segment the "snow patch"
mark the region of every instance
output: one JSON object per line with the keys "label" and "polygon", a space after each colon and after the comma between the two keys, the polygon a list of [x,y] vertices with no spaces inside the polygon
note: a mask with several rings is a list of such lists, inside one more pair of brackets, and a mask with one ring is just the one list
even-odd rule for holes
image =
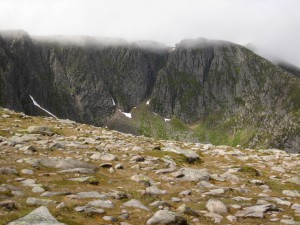
{"label": "snow patch", "polygon": [[149,105],[151,100],[150,98],[146,103],[146,105]]}
{"label": "snow patch", "polygon": [[48,114],[57,119],[59,118],[57,117],[53,114],[47,110],[41,107],[34,99],[31,95],[29,95],[34,105],[46,112]]}
{"label": "snow patch", "polygon": [[113,98],[112,100],[113,106],[117,105],[116,104]]}
{"label": "snow patch", "polygon": [[127,113],[123,112],[121,113],[123,114],[127,117],[130,118],[132,118],[132,117],[131,113]]}
{"label": "snow patch", "polygon": [[171,119],[164,118],[165,121],[167,122],[171,120]]}

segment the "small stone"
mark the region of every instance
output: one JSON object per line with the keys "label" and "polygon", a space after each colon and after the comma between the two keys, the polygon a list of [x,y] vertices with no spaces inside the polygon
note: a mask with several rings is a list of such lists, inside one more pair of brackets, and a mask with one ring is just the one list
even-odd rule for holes
{"label": "small stone", "polygon": [[228,215],[227,217],[226,215],[226,219],[231,222],[233,223],[237,222],[237,218],[236,217],[232,215]]}
{"label": "small stone", "polygon": [[4,201],[0,202],[0,208],[5,208],[7,210],[13,210],[17,209],[15,202],[14,202],[10,200],[6,200],[8,201]]}
{"label": "small stone", "polygon": [[181,202],[182,200],[180,198],[172,197],[171,200],[173,202]]}
{"label": "small stone", "polygon": [[186,190],[179,193],[180,198],[181,197],[183,197],[190,196],[192,192],[190,190]]}
{"label": "small stone", "polygon": [[300,192],[296,190],[283,190],[282,193],[287,196],[292,197],[300,197]]}
{"label": "small stone", "polygon": [[59,204],[56,206],[56,209],[61,209],[66,207],[65,203],[63,202]]}
{"label": "small stone", "polygon": [[45,192],[45,189],[41,187],[37,186],[35,187],[33,187],[32,190],[33,193],[40,193]]}
{"label": "small stone", "polygon": [[39,199],[31,197],[29,197],[26,202],[29,205],[40,205],[47,206],[45,205],[56,203],[55,201],[46,199]]}
{"label": "small stone", "polygon": [[124,166],[121,164],[117,164],[115,167],[115,169],[124,169]]}
{"label": "small stone", "polygon": [[252,184],[256,185],[260,186],[258,185],[263,185],[266,183],[264,181],[256,179],[255,179],[248,181]]}
{"label": "small stone", "polygon": [[129,160],[132,162],[141,162],[145,161],[145,158],[142,156],[140,156],[138,155],[133,157]]}
{"label": "small stone", "polygon": [[18,173],[15,168],[11,167],[1,167],[0,170],[0,174],[3,175],[17,175]]}
{"label": "small stone", "polygon": [[206,207],[211,213],[222,214],[226,214],[228,213],[228,209],[226,205],[221,201],[216,199],[209,199],[207,203],[206,202]]}
{"label": "small stone", "polygon": [[52,130],[48,127],[44,126],[29,126],[27,129],[30,134],[36,134],[49,135],[49,136],[53,135],[53,134]]}
{"label": "small stone", "polygon": [[113,222],[117,222],[117,218],[116,218],[112,216],[106,216],[102,217],[104,219],[102,220]]}
{"label": "small stone", "polygon": [[277,172],[284,173],[286,173],[286,170],[283,168],[279,166],[275,167],[272,167],[271,169]]}
{"label": "small stone", "polygon": [[28,169],[23,169],[22,168],[21,173],[29,175],[32,175],[33,173],[33,171]]}
{"label": "small stone", "polygon": [[113,202],[109,200],[96,200],[94,201],[88,202],[87,206],[91,206],[105,208],[114,208],[115,206]]}
{"label": "small stone", "polygon": [[158,210],[149,220],[148,218],[147,223],[148,225],[165,224],[183,225],[188,225],[187,220],[184,218],[178,215],[173,212],[165,210]]}
{"label": "small stone", "polygon": [[180,206],[177,208],[177,212],[178,211],[184,214],[193,216],[198,217],[199,215],[198,213],[189,207],[184,204]]}
{"label": "small stone", "polygon": [[127,207],[131,207],[141,209],[146,211],[150,211],[151,210],[138,200],[134,199],[132,199],[128,201],[124,203],[123,202],[123,206]]}

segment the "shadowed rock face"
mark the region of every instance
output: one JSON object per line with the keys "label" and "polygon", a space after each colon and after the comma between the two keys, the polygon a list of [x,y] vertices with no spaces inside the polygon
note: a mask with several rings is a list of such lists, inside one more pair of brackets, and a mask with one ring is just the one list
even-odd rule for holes
{"label": "shadowed rock face", "polygon": [[[202,124],[205,130],[213,132],[217,130],[230,136],[236,137],[251,147],[275,147],[293,151],[299,147],[299,113],[300,79],[286,72],[242,46],[223,41],[211,41],[203,39],[191,40],[184,40],[172,51],[162,47],[150,48],[135,44],[122,43],[109,45],[94,41],[89,44],[74,44],[57,41],[43,41],[31,38],[24,32],[0,33],[0,105],[33,115],[44,115],[31,102],[29,95],[33,96],[38,103],[59,117],[97,125],[104,125],[112,118],[117,115],[118,109],[127,112],[147,99],[151,98],[150,109],[154,112],[166,118],[176,117],[189,124]],[[213,141],[209,135],[200,135],[199,141]],[[130,123],[125,125],[131,127]]]}
{"label": "shadowed rock face", "polygon": [[32,39],[24,32],[14,32],[9,35],[3,33],[0,37],[0,84],[1,88],[0,99],[0,105],[30,114],[36,115],[41,113],[31,102],[29,95],[32,95],[39,104],[45,107],[60,117],[73,119],[78,121],[100,125],[113,115],[117,107],[125,111],[130,111],[130,109],[137,105],[151,94],[156,79],[156,75],[163,62],[166,55],[166,50],[149,50],[133,45],[126,44],[118,46],[107,46],[101,43],[83,46],[58,42],[40,41]]}

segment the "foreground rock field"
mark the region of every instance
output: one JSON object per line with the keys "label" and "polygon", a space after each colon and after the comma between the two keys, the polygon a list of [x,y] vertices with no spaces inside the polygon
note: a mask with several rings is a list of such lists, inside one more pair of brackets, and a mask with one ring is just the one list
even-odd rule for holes
{"label": "foreground rock field", "polygon": [[281,150],[271,149],[254,150],[241,147],[215,146],[210,144],[190,143],[158,140],[145,137],[138,137],[66,120],[57,120],[52,118],[32,117],[5,109],[0,109],[0,224],[18,225],[33,224],[59,225],[64,224],[119,224],[123,225],[134,224],[251,224],[300,224],[300,155],[287,153]]}

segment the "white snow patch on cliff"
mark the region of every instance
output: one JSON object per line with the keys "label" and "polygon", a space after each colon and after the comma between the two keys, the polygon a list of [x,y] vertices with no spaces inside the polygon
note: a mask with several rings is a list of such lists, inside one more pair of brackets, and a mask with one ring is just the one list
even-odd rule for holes
{"label": "white snow patch on cliff", "polygon": [[127,113],[123,112],[121,113],[123,114],[127,117],[130,118],[132,118],[132,117],[131,113]]}

